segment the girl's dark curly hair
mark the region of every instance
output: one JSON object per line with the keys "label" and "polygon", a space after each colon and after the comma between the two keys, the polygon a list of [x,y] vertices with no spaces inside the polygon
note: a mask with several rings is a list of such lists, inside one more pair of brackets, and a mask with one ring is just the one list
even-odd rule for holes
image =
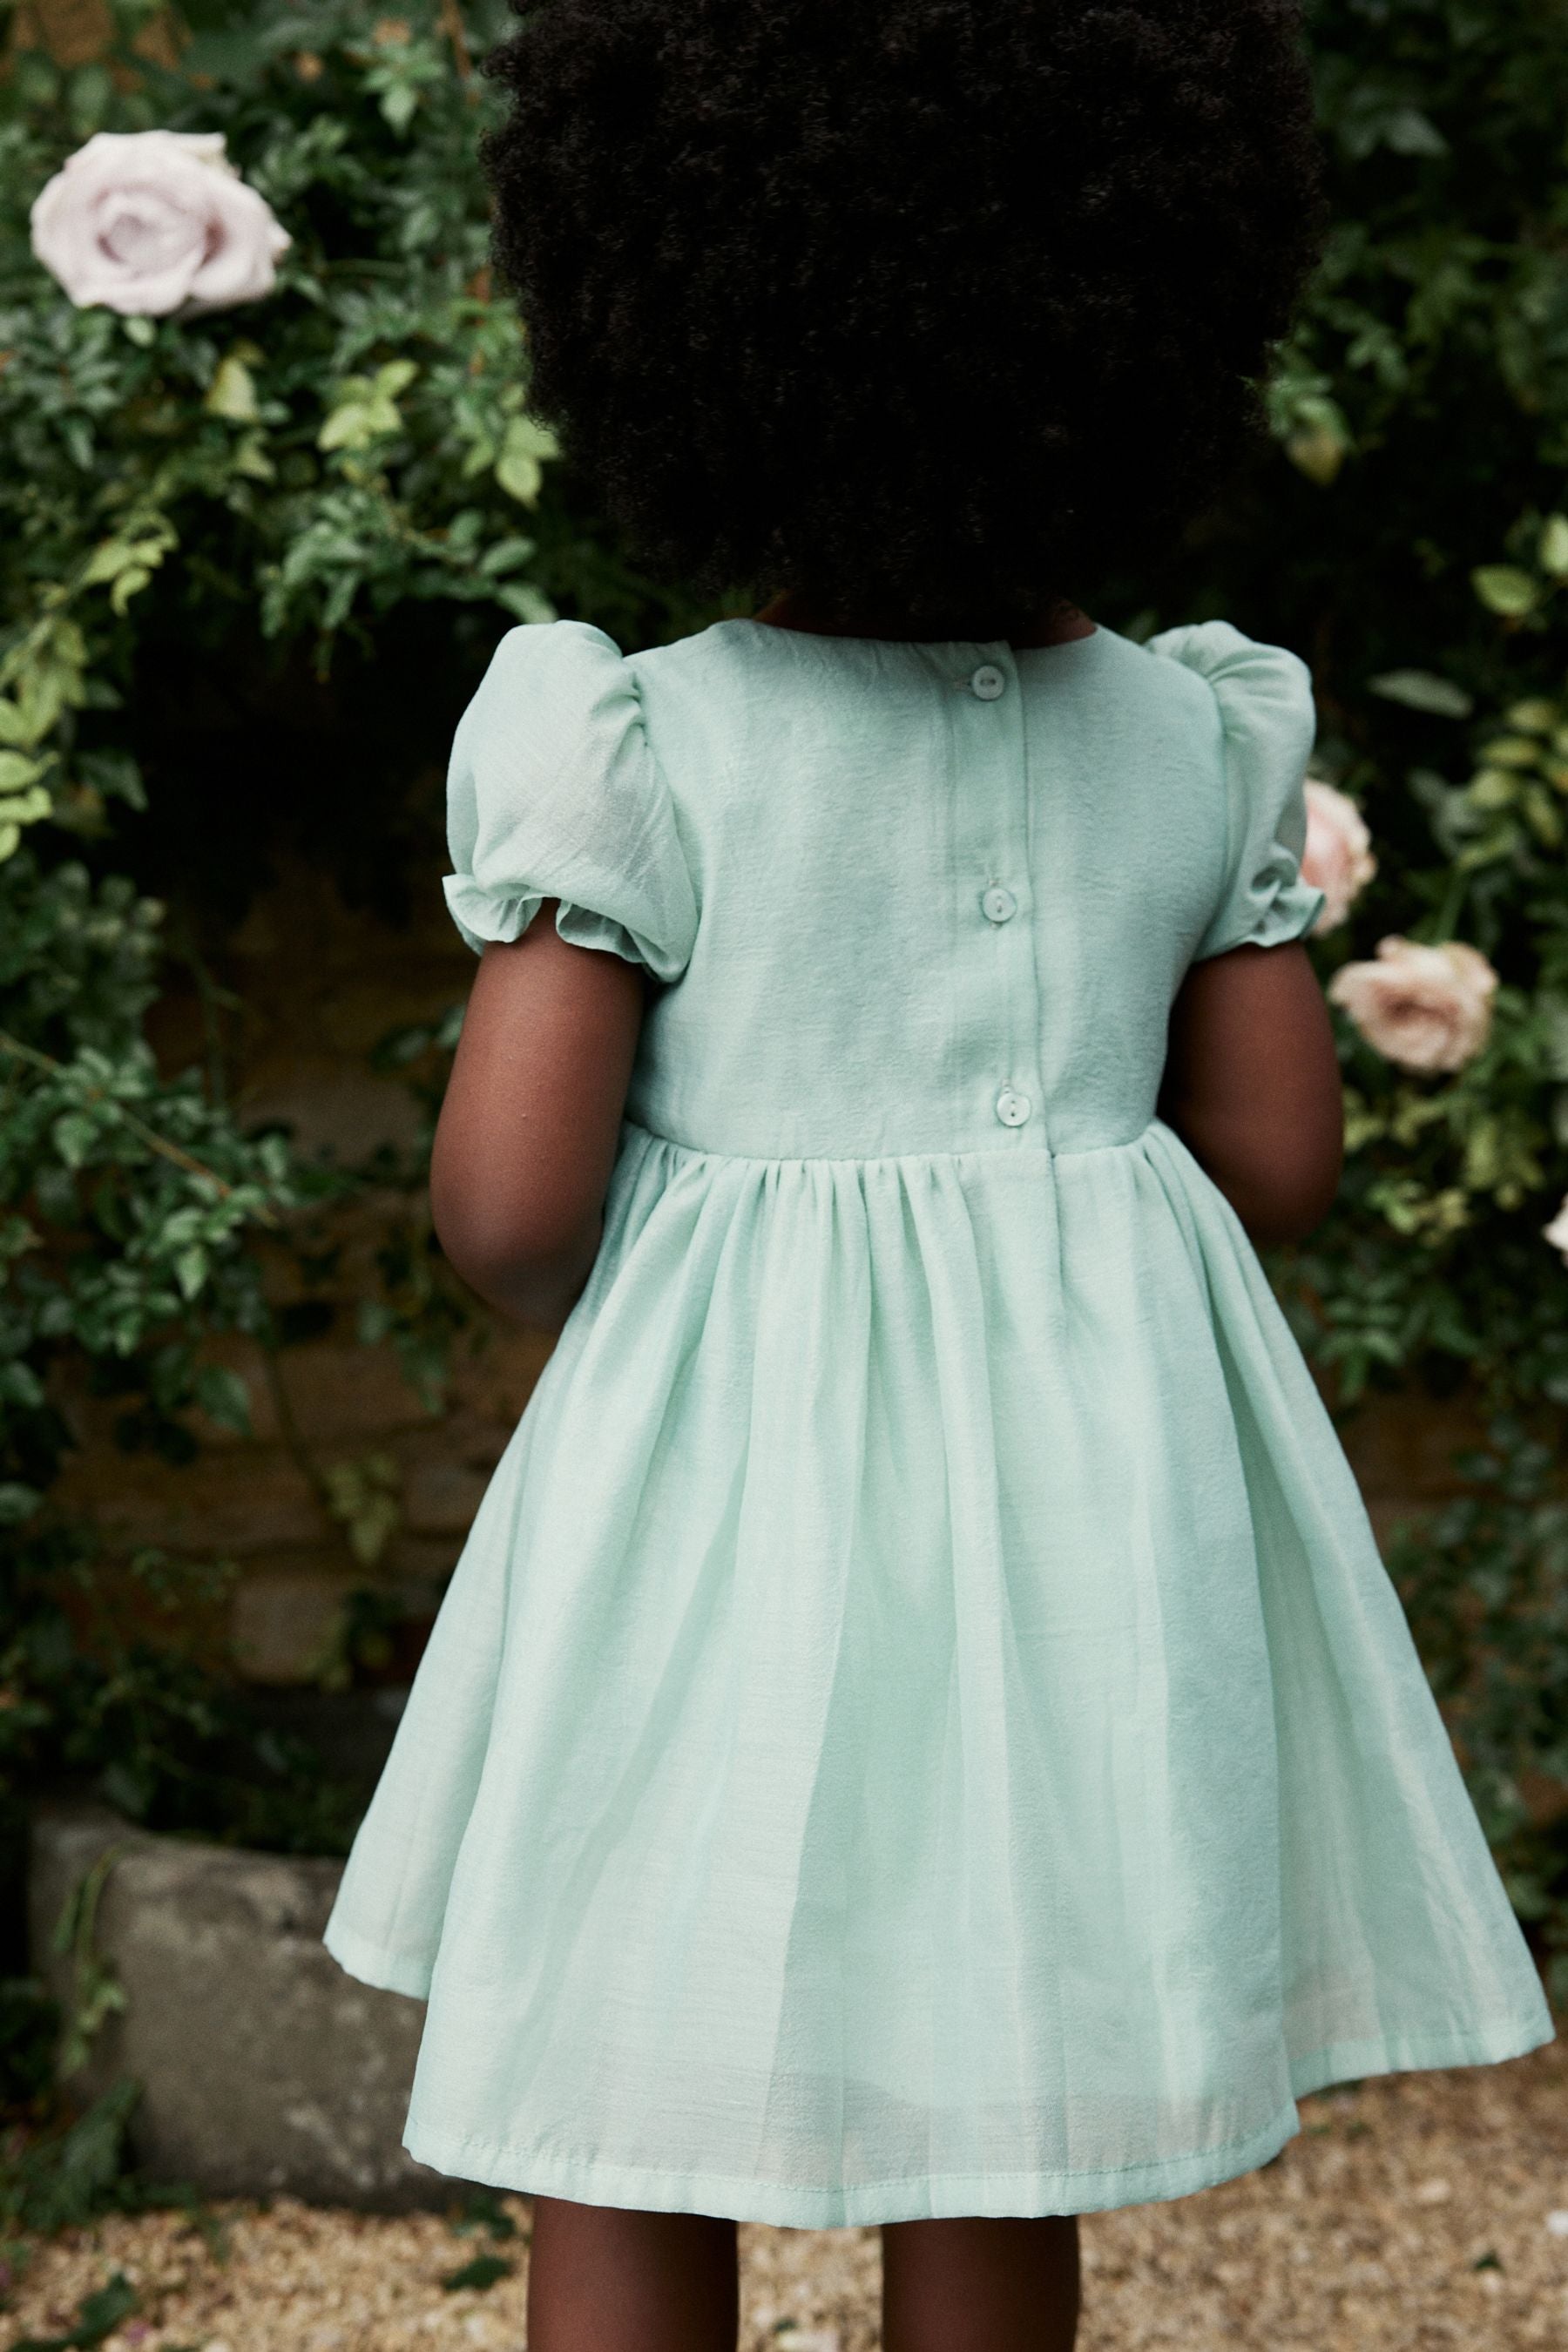
{"label": "girl's dark curly hair", "polygon": [[838,618],[893,609],[916,625],[984,614],[1004,628],[1148,554],[1212,499],[1258,422],[1255,380],[1286,326],[1321,237],[1319,163],[1294,0],[514,0],[523,21],[488,66],[511,90],[510,118],[486,139],[499,268],[518,296],[531,345],[531,404],[647,561],[706,591],[790,587]]}

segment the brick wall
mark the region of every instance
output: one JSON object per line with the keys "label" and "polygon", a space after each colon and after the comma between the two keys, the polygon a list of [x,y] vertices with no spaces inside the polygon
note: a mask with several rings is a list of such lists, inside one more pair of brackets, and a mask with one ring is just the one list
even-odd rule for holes
{"label": "brick wall", "polygon": [[[350,1223],[326,1231],[342,1261],[316,1296],[332,1310],[331,1329],[268,1360],[249,1342],[224,1342],[213,1353],[243,1379],[251,1405],[250,1436],[205,1424],[202,1455],[183,1468],[117,1443],[118,1403],[77,1393],[62,1399],[78,1441],[61,1501],[93,1518],[118,1554],[154,1546],[183,1559],[230,1560],[238,1572],[226,1635],[241,1670],[261,1681],[298,1681],[318,1666],[352,1590],[383,1592],[418,1629],[449,1572],[490,1470],[516,1423],[552,1343],[546,1334],[479,1326],[480,1348],[459,1343],[449,1411],[435,1419],[403,1377],[391,1347],[362,1348],[355,1338],[356,1300],[375,1287],[369,1258],[395,1204],[371,1199]],[[432,873],[411,929],[396,929],[345,908],[325,879],[297,864],[259,900],[226,946],[219,980],[244,1010],[237,1097],[247,1118],[287,1120],[303,1151],[355,1163],[383,1143],[408,1144],[418,1116],[405,1087],[368,1068],[370,1049],[393,1028],[435,1016],[463,996],[474,962],[450,927]],[[346,1471],[384,1492],[395,1509],[396,1527],[372,1567],[357,1559],[326,1489]],[[179,995],[159,1009],[155,1043],[170,1067],[200,1058],[205,1045],[200,1004]],[[300,1291],[288,1259],[279,1252],[271,1286],[281,1301]]]}

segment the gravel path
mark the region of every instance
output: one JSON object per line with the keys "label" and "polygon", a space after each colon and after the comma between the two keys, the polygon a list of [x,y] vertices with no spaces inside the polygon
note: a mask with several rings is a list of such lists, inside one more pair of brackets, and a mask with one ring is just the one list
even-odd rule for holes
{"label": "gravel path", "polygon": [[[1303,2129],[1270,2166],[1205,2193],[1085,2219],[1086,2312],[1079,2352],[1218,2352],[1218,2347],[1304,2352],[1515,2352],[1568,2345],[1568,2037],[1502,2066],[1388,2077],[1301,2101]],[[291,2200],[215,2206],[205,2232],[178,2213],[117,2218],[33,2245],[11,2292],[0,2345],[68,2333],[84,2301],[122,2273],[137,2305],[101,2342],[110,2352],[395,2352],[401,2347],[521,2352],[528,2204],[511,2197],[500,2201],[515,2236],[457,2235],[442,2215],[384,2218],[308,2209]],[[745,2228],[743,2352],[875,2352],[879,2252],[875,2231],[809,2232]],[[485,2254],[514,2265],[488,2287],[441,2283]]]}

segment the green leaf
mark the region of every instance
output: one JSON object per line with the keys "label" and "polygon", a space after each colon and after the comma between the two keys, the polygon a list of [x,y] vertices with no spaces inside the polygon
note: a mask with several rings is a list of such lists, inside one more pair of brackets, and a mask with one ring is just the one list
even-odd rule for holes
{"label": "green leaf", "polygon": [[68,1111],[60,1115],[52,1124],[51,1139],[58,1158],[68,1168],[76,1169],[83,1165],[96,1140],[99,1131],[97,1124],[90,1117],[81,1111]]}
{"label": "green leaf", "polygon": [[199,1294],[205,1283],[209,1268],[209,1253],[202,1244],[194,1244],[179,1251],[174,1258],[174,1276],[184,1299],[192,1300]]}
{"label": "green leaf", "polygon": [[18,747],[28,750],[37,739],[37,734],[18,703],[6,697],[0,697],[0,745]]}
{"label": "green leaf", "polygon": [[476,2188],[468,2192],[449,2225],[454,2234],[463,2237],[477,2235],[482,2231],[495,2240],[504,2240],[517,2236],[517,2223],[502,2204],[497,2192],[490,2189]]}
{"label": "green leaf", "polygon": [[23,826],[37,823],[50,815],[54,805],[50,794],[43,789],[35,789],[17,795],[0,799],[0,820],[8,825]]}
{"label": "green leaf", "polygon": [[362,1566],[374,1566],[402,1522],[400,1471],[394,1457],[375,1450],[361,1458],[329,1465],[324,1474],[330,1516],[343,1528],[352,1551]]}
{"label": "green leaf", "polygon": [[510,420],[494,471],[499,484],[521,503],[531,506],[535,502],[542,484],[542,464],[559,454],[555,437],[548,429],[524,415]]}
{"label": "green leaf", "polygon": [[1473,707],[1473,698],[1460,687],[1435,674],[1414,668],[1400,668],[1371,677],[1367,682],[1370,690],[1388,699],[1426,713],[1457,719],[1468,716]]}
{"label": "green leaf", "polygon": [[1540,593],[1537,583],[1531,575],[1512,565],[1485,565],[1473,570],[1470,576],[1476,593],[1487,608],[1505,617],[1520,617],[1535,609]]}
{"label": "green leaf", "polygon": [[488,2290],[512,2273],[516,2266],[510,2260],[492,2253],[478,2255],[466,2264],[441,2278],[441,2284],[446,2291],[452,2292],[467,2289]]}
{"label": "green leaf", "polygon": [[1545,735],[1555,727],[1562,714],[1560,706],[1552,700],[1543,698],[1529,698],[1511,705],[1505,713],[1506,723],[1511,728]]}
{"label": "green leaf", "polygon": [[195,1372],[194,1384],[198,1405],[211,1419],[244,1436],[250,1433],[251,1424],[249,1392],[242,1378],[229,1367],[210,1364],[200,1366]]}
{"label": "green leaf", "polygon": [[381,111],[390,126],[400,132],[406,129],[420,103],[420,92],[408,82],[396,82],[384,89],[380,99]]}
{"label": "green leaf", "polygon": [[417,363],[402,358],[381,365],[374,378],[354,375],[343,379],[338,386],[336,399],[317,436],[317,446],[324,451],[338,449],[352,452],[368,447],[376,440],[399,431],[403,422],[397,401],[418,373]]}
{"label": "green leaf", "polygon": [[1436,157],[1448,153],[1448,142],[1427,116],[1414,107],[1403,106],[1393,110],[1384,117],[1382,127],[1383,142],[1392,151],[1402,154]]}
{"label": "green leaf", "polygon": [[75,131],[84,139],[102,128],[114,100],[114,84],[106,65],[95,61],[79,66],[68,75],[66,92],[66,109]]}
{"label": "green leaf", "polygon": [[138,2310],[138,2295],[124,2273],[116,2272],[103,2287],[89,2294],[79,2304],[77,2326],[68,2334],[47,2338],[26,2337],[15,2341],[9,2352],[89,2352],[114,2333],[123,2320]]}
{"label": "green leaf", "polygon": [[1559,579],[1568,579],[1568,516],[1554,513],[1543,525],[1538,550],[1538,559],[1543,570]]}
{"label": "green leaf", "polygon": [[1539,740],[1526,735],[1510,735],[1493,739],[1485,745],[1482,756],[1486,765],[1514,770],[1527,769],[1539,765],[1542,749]]}
{"label": "green leaf", "polygon": [[255,379],[245,361],[232,352],[219,362],[202,405],[208,413],[236,423],[255,423],[259,415]]}

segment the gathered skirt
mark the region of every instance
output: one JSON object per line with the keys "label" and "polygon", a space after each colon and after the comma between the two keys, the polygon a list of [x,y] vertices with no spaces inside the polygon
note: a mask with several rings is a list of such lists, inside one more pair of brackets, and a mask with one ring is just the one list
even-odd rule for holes
{"label": "gathered skirt", "polygon": [[1553,2037],[1549,2012],[1333,1428],[1237,1219],[1171,1129],[1102,1149],[771,1161],[698,1151],[626,1124],[596,1264],[493,1478],[442,1608],[325,1934],[345,1969],[429,2002],[405,2137],[416,2158],[460,2178],[595,2202],[817,2227],[937,2216],[1074,2212],[1185,2194],[1264,2162],[1300,2126],[1295,2099],[1336,2079],[1507,2059]]}

